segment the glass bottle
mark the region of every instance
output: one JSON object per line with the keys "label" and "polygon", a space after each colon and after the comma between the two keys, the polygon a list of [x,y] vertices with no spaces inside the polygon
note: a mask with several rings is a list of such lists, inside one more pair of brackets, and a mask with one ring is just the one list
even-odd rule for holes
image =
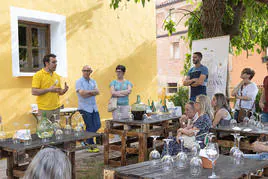
{"label": "glass bottle", "polygon": [[53,125],[51,121],[47,119],[46,114],[46,112],[43,112],[41,120],[38,121],[37,129],[36,131],[38,132],[36,132],[39,138],[43,139],[46,138],[51,138],[54,132]]}

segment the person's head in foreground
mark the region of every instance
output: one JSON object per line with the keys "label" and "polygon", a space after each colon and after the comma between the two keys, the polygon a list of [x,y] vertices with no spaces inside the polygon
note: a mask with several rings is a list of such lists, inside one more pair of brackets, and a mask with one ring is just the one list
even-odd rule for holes
{"label": "person's head in foreground", "polygon": [[67,156],[60,150],[56,148],[45,148],[41,150],[40,150],[33,159],[24,175],[24,179],[71,179],[71,164]]}

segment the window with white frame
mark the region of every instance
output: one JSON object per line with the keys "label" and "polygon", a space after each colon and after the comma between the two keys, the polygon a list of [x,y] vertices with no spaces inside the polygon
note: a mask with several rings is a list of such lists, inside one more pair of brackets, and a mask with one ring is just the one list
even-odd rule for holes
{"label": "window with white frame", "polygon": [[35,23],[27,21],[19,21],[18,25],[19,39],[19,60],[20,72],[35,72],[39,70],[43,67],[43,63],[42,60],[44,56],[45,55],[50,53],[50,35],[49,37],[50,31],[50,26],[49,24],[45,24]]}
{"label": "window with white frame", "polygon": [[10,8],[11,20],[11,31],[12,53],[12,70],[13,76],[19,77],[20,76],[33,76],[37,70],[43,67],[42,59],[45,54],[52,53],[56,55],[57,57],[58,64],[56,72],[63,77],[67,77],[66,34],[66,17],[62,15],[21,8],[13,7]]}
{"label": "window with white frame", "polygon": [[180,43],[178,42],[173,42],[171,46],[171,52],[170,50],[171,56],[171,58],[174,59],[180,59]]}

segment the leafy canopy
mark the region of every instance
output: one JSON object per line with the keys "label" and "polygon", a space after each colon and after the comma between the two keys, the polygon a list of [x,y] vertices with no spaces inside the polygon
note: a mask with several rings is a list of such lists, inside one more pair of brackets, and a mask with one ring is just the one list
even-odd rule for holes
{"label": "leafy canopy", "polygon": [[[231,44],[233,48],[229,49],[235,49],[235,54],[238,55],[244,50],[253,52],[256,45],[258,45],[257,53],[259,53],[268,46],[268,4],[263,3],[253,0],[217,0],[216,3],[219,3],[217,8],[223,8],[222,14],[223,13],[223,19],[214,19],[215,20],[220,20],[221,24],[221,29],[222,34],[217,35],[230,35],[231,39]],[[205,14],[201,9],[207,9],[211,8],[211,11],[213,11],[215,7],[212,6],[208,7],[203,7],[204,2],[209,0],[202,0],[197,6],[195,10],[191,12],[185,11],[183,18],[185,17],[189,17],[185,24],[188,28],[188,33],[187,37],[191,48],[191,41],[199,39],[206,38],[204,30],[207,30],[202,23],[201,18],[204,18],[208,20],[212,19],[216,17],[206,17],[207,13]],[[183,19],[177,19],[174,21],[172,20],[171,15],[177,12],[170,11],[164,22],[164,28],[168,33],[170,35],[176,31],[176,25]],[[122,1],[123,0],[111,0],[110,7],[114,9],[117,9]],[[136,3],[141,3],[144,7],[146,2],[149,2],[150,0],[131,0]],[[194,2],[191,0],[186,0],[190,3]],[[127,2],[132,1],[130,0],[126,0]]]}

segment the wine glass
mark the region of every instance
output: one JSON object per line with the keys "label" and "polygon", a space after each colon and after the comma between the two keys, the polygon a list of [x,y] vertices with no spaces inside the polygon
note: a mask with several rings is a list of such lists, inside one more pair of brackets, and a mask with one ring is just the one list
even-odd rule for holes
{"label": "wine glass", "polygon": [[252,127],[256,125],[256,120],[255,122],[256,117],[253,115],[251,115],[249,120],[248,125]]}
{"label": "wine glass", "polygon": [[197,141],[196,137],[198,132],[198,130],[194,130],[195,141],[193,146],[192,146],[191,150],[193,154],[193,156],[197,156],[199,153],[201,148],[199,143],[203,143],[201,141]]}
{"label": "wine glass", "polygon": [[206,148],[206,153],[208,157],[208,158],[212,163],[212,175],[207,178],[218,178],[220,177],[216,175],[215,172],[215,163],[219,156],[219,148],[217,143],[211,143],[213,142],[209,143],[208,144]]}
{"label": "wine glass", "polygon": [[200,176],[201,175],[203,166],[202,165],[202,161],[198,155],[197,155],[193,157],[190,162],[190,172],[191,176],[196,177]]}
{"label": "wine glass", "polygon": [[157,160],[161,158],[160,154],[156,149],[156,139],[160,136],[151,136],[153,139],[153,149],[150,153],[149,156],[149,160],[152,160],[152,164],[154,167],[157,163]]}
{"label": "wine glass", "polygon": [[235,119],[231,119],[230,122],[230,127],[232,128],[237,126],[237,121]]}
{"label": "wine glass", "polygon": [[230,156],[233,156],[234,152],[239,148],[236,146],[237,136],[241,135],[237,133],[232,133],[230,134],[234,136],[234,144],[232,148],[230,150]]}
{"label": "wine glass", "polygon": [[[16,130],[15,132],[12,139],[13,143],[16,144],[20,143],[20,141],[17,135]],[[19,123],[17,122],[15,122],[13,123],[14,129],[17,129],[19,125]]]}
{"label": "wine glass", "polygon": [[258,117],[259,119],[256,125],[257,128],[262,129],[264,128],[264,125],[261,120],[262,116],[262,114],[259,114]]}
{"label": "wine glass", "polygon": [[31,145],[32,141],[31,133],[29,128],[30,124],[24,124],[24,125],[26,129],[26,134],[24,140],[24,145]]}
{"label": "wine glass", "polygon": [[67,115],[65,116],[66,120],[66,124],[64,132],[65,130],[65,134],[69,135],[70,133],[71,135],[72,128],[69,122],[69,116]]}
{"label": "wine glass", "polygon": [[129,115],[128,113],[129,117],[128,120],[131,121],[133,121],[134,117],[134,116],[131,111],[130,109],[129,111]]}
{"label": "wine glass", "polygon": [[52,123],[54,130],[55,132],[59,127],[60,129],[59,120],[57,117],[59,115],[55,113],[52,114],[54,119],[53,121],[53,125]]}
{"label": "wine glass", "polygon": [[248,124],[249,120],[250,120],[248,116],[245,116],[243,119],[243,124],[244,126],[248,126]]}
{"label": "wine glass", "polygon": [[243,163],[244,159],[244,155],[242,151],[240,149],[240,141],[242,137],[243,139],[243,136],[237,136],[238,145],[238,149],[236,150],[235,151],[233,155],[234,159],[234,163],[238,165]]}
{"label": "wine glass", "polygon": [[167,150],[167,151],[166,155],[163,156],[161,160],[162,164],[162,167],[164,171],[169,173],[172,170],[174,161],[172,156],[169,153],[169,142],[173,141],[173,139],[164,139],[164,142],[166,142]]}
{"label": "wine glass", "polygon": [[181,152],[179,152],[175,158],[175,164],[176,168],[181,169],[185,169],[187,166],[187,156],[185,152],[183,150],[184,145],[184,141],[182,137],[179,138],[181,145]]}
{"label": "wine glass", "polygon": [[43,132],[42,135],[42,142],[44,143],[48,143],[50,140],[51,134],[50,136],[49,132]]}

